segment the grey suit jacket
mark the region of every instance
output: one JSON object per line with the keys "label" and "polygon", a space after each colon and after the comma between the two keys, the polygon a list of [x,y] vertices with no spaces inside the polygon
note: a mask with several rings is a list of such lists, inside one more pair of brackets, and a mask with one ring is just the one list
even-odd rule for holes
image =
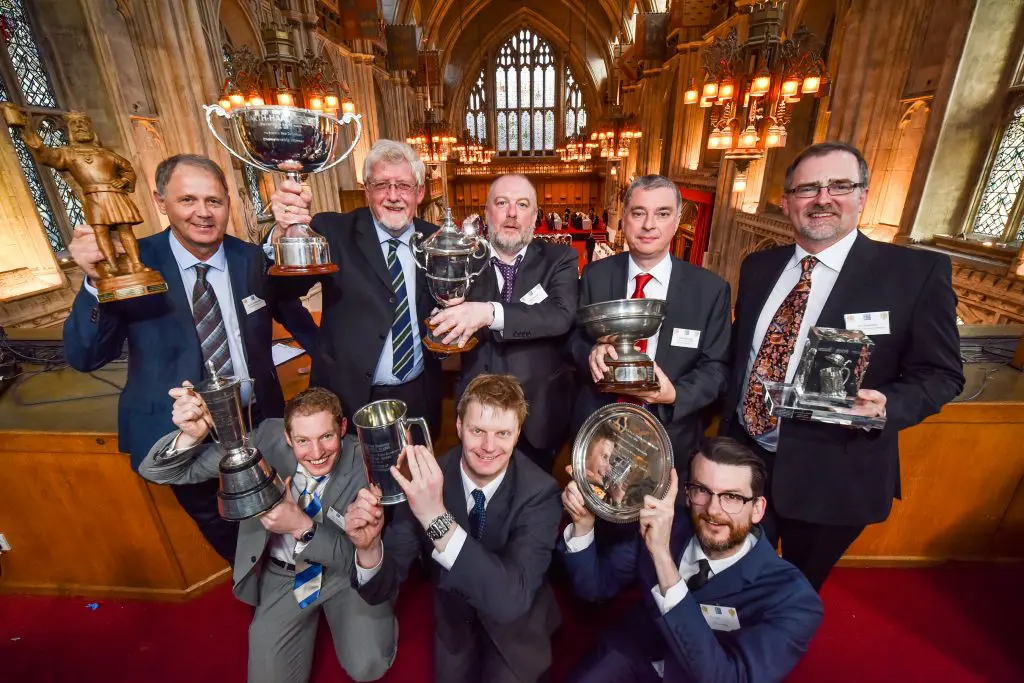
{"label": "grey suit jacket", "polygon": [[[436,640],[449,652],[467,651],[477,628],[482,627],[520,680],[534,680],[551,665],[550,636],[561,621],[558,608],[546,576],[556,542],[561,514],[560,491],[554,479],[518,451],[513,454],[505,477],[486,509],[486,524],[481,540],[469,536],[450,572],[429,558],[434,546],[406,504],[396,507],[394,519],[385,529],[383,561],[379,572],[358,591],[370,605],[394,598],[414,559],[422,554],[437,588],[435,595]],[[459,468],[462,455],[459,445],[437,460],[444,475],[444,505],[463,529],[469,529],[467,504]],[[437,671],[437,681],[449,680],[444,671]],[[353,570],[353,583],[358,584]]]}
{"label": "grey suit jacket", "polygon": [[[323,518],[312,541],[306,547],[299,557],[308,562],[314,562],[347,574],[353,571],[354,548],[344,531],[327,516],[331,507],[342,515],[360,489],[366,486],[366,477],[356,436],[344,436],[341,453],[322,496]],[[174,431],[164,436],[153,446],[140,465],[139,472],[145,479],[160,484],[178,484],[195,483],[219,477],[219,460],[225,452],[216,444],[204,443],[178,454],[168,456],[167,451],[178,432]],[[233,589],[237,598],[255,607],[258,601],[258,581],[271,535],[257,518],[241,521],[233,569]],[[276,469],[282,479],[293,476],[297,468],[296,458],[285,440],[283,418],[266,419],[250,434],[251,445],[260,451],[268,464]]]}

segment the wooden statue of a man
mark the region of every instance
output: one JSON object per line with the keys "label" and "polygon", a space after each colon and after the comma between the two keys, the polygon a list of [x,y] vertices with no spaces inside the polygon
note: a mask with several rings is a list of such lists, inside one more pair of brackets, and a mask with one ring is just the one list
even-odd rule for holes
{"label": "wooden statue of a man", "polygon": [[[141,263],[133,226],[144,220],[130,195],[135,189],[136,175],[130,163],[118,154],[101,146],[88,116],[78,112],[70,112],[62,116],[67,123],[70,140],[70,145],[54,148],[48,147],[28,124],[25,114],[11,103],[3,103],[3,115],[9,126],[21,129],[21,138],[35,159],[42,164],[70,174],[81,190],[86,222],[94,229],[98,247],[106,260],[96,265],[100,276],[97,288],[101,302],[166,291],[166,285],[159,273]],[[116,232],[124,253],[119,257],[112,239],[112,232]]]}

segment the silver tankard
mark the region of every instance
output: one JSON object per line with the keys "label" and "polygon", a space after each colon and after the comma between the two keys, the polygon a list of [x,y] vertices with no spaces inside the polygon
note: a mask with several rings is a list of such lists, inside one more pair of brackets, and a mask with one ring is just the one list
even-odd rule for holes
{"label": "silver tankard", "polygon": [[381,490],[380,504],[393,505],[406,501],[406,495],[391,474],[390,468],[396,465],[407,479],[412,479],[407,464],[401,457],[405,446],[411,443],[411,426],[418,426],[423,432],[427,447],[433,452],[432,442],[426,422],[423,417],[407,418],[407,406],[402,400],[386,399],[368,404],[356,412],[353,418],[362,452],[368,483],[375,483]]}

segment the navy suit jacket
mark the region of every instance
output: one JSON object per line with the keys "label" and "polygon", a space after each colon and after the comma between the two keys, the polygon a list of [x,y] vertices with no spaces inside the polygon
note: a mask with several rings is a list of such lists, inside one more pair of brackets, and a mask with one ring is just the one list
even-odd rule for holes
{"label": "navy suit jacket", "polygon": [[[137,469],[151,447],[163,435],[175,428],[171,420],[172,401],[167,392],[187,379],[196,385],[204,377],[202,353],[186,291],[170,246],[171,230],[167,230],[138,241],[142,263],[160,272],[168,285],[167,293],[109,303],[99,304],[95,296],[83,289],[79,291],[63,329],[65,355],[69,365],[81,372],[93,371],[120,357],[126,339],[128,343],[128,377],[118,407],[119,450],[130,454],[133,469]],[[272,317],[285,325],[306,350],[315,347],[316,324],[298,299],[276,300],[268,295],[265,257],[261,248],[226,234],[223,242],[249,376],[254,380],[255,398],[264,417],[283,417],[284,400],[272,357]],[[266,301],[268,305],[247,315],[241,299],[253,294]]]}
{"label": "navy suit jacket", "polygon": [[[696,591],[691,591],[672,609],[662,616],[649,590],[659,582],[649,552],[638,534],[598,534],[598,540],[582,552],[568,553],[562,539],[558,545],[576,595],[589,601],[603,601],[616,595],[621,589],[636,583],[644,597],[631,624],[630,637],[645,645],[645,649],[665,661],[665,683],[701,682],[727,683],[731,681],[757,683],[782,680],[800,659],[821,622],[824,610],[820,598],[800,571],[779,556],[761,534],[751,552]],[[686,508],[677,508],[669,546],[678,564],[693,532]],[[731,631],[712,631],[702,614],[701,605],[734,608],[741,628]]]}

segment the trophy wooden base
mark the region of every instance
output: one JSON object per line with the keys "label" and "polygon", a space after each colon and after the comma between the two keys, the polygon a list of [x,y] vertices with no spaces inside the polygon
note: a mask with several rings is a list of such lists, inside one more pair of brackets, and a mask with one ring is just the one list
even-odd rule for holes
{"label": "trophy wooden base", "polygon": [[432,325],[428,319],[424,322],[430,331],[423,339],[423,344],[425,348],[437,354],[446,355],[450,355],[462,353],[470,350],[477,345],[478,339],[474,336],[467,340],[466,344],[460,348],[457,344],[447,344],[443,343],[442,338],[434,337],[433,330],[437,325]]}
{"label": "trophy wooden base", "polygon": [[626,361],[618,361],[605,358],[605,362],[609,369],[602,380],[596,384],[599,391],[607,393],[622,393],[626,391],[648,391],[658,389],[660,385],[654,371],[654,365],[652,360]]}
{"label": "trophy wooden base", "polygon": [[106,303],[166,292],[168,288],[167,284],[158,271],[147,269],[143,272],[98,279],[96,285],[99,303]]}
{"label": "trophy wooden base", "polygon": [[305,266],[288,266],[275,264],[269,268],[269,274],[273,276],[304,276],[330,274],[338,272],[339,268],[336,263],[325,263],[325,264]]}

